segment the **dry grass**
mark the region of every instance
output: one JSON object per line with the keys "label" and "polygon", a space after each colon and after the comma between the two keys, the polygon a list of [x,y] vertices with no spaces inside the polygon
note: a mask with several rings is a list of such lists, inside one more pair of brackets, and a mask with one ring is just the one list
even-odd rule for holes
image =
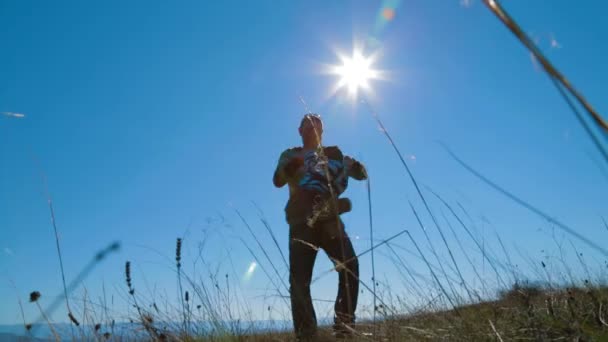
{"label": "dry grass", "polygon": [[[371,306],[360,305],[359,316],[374,317],[373,321],[359,321],[354,328],[354,341],[450,341],[523,340],[608,341],[608,290],[604,264],[595,279],[591,275],[592,266],[584,260],[572,241],[568,240],[579,264],[579,272],[572,272],[563,244],[566,236],[572,237],[599,255],[608,256],[603,247],[487,179],[450,152],[459,164],[491,187],[564,232],[564,237],[560,243],[553,237],[559,252],[549,270],[544,261],[530,259],[531,277],[514,268],[510,252],[496,234],[505,258],[499,258],[496,251],[487,250],[465,208],[449,202],[429,188],[422,189],[386,129],[375,114],[376,119],[401,161],[417,192],[423,215],[419,214],[414,204],[410,202],[410,208],[425,239],[419,242],[407,229],[362,253],[381,248],[391,252],[392,267],[402,277],[404,293],[395,293],[389,284],[380,286],[375,277],[371,287],[359,278],[362,288],[370,292],[375,304]],[[137,341],[142,340],[177,341],[294,341],[293,333],[274,327],[260,327],[255,325],[255,316],[248,300],[239,289],[239,280],[211,264],[203,253],[205,241],[199,243],[199,252],[194,264],[200,263],[202,267],[190,275],[182,265],[183,237],[176,240],[174,269],[178,286],[177,298],[164,298],[142,291],[132,273],[132,263],[125,262],[125,283],[123,297],[129,308],[128,312],[109,313],[106,301],[93,303],[84,298],[81,302],[98,305],[85,307],[78,318],[66,301],[75,286],[63,284],[68,315],[73,324],[69,337],[95,341]],[[242,230],[236,235],[267,277],[271,295],[284,301],[285,308],[289,308],[288,287],[278,264],[280,260],[271,256],[263,241],[272,241],[287,268],[287,262],[272,230],[261,213],[260,218],[272,240],[261,240],[242,214],[235,211],[257,245],[253,249],[243,237]],[[39,294],[35,291],[33,299],[57,340],[59,335],[48,317],[53,312],[45,312],[39,302]],[[75,280],[75,284],[80,284],[88,272],[106,254],[100,253]],[[334,341],[329,327],[320,327],[319,341]],[[390,240],[406,232],[408,247],[400,246]],[[51,214],[57,242],[58,259],[62,256],[51,205]],[[490,274],[481,276],[479,261],[490,267]],[[131,322],[127,329],[115,329],[116,321]],[[406,261],[412,257],[417,258],[419,268],[412,268]],[[540,280],[543,285],[529,285],[524,279]],[[289,320],[289,312],[283,311],[280,319]],[[430,230],[436,231],[439,238],[431,239]],[[449,241],[444,232],[450,232],[455,238]],[[437,218],[435,213],[442,213],[443,223]],[[32,325],[26,323],[26,333]],[[466,280],[465,269],[471,276]]]}

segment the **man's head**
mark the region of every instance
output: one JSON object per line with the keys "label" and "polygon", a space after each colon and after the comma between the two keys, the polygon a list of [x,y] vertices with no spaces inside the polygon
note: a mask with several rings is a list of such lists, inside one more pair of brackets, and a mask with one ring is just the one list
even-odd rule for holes
{"label": "man's head", "polygon": [[315,147],[321,144],[322,139],[323,127],[323,123],[319,114],[310,113],[303,116],[299,128],[299,132],[302,138],[304,145],[315,146]]}

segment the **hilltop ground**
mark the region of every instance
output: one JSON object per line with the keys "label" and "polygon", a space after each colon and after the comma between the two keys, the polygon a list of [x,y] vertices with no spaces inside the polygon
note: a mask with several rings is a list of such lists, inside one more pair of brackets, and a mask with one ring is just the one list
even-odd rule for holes
{"label": "hilltop ground", "polygon": [[[354,341],[433,341],[438,340],[461,341],[480,341],[489,340],[502,341],[521,340],[544,341],[608,341],[608,308],[608,288],[591,286],[575,288],[547,289],[514,286],[511,290],[504,292],[498,300],[462,306],[452,310],[432,312],[424,311],[406,316],[386,318],[374,325],[369,322],[362,322],[357,325]],[[240,336],[226,336],[201,339],[194,338],[188,339],[194,341],[294,341],[292,333],[266,333]],[[322,327],[319,341],[330,341],[334,340],[328,327]]]}

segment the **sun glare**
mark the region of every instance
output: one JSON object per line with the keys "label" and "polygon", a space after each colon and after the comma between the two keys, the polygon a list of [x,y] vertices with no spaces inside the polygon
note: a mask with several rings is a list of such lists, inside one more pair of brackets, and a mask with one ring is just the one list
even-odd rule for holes
{"label": "sun glare", "polygon": [[346,88],[351,96],[356,96],[359,89],[370,90],[370,85],[368,81],[379,78],[379,71],[372,69],[373,57],[366,57],[359,51],[354,51],[352,57],[343,56],[339,56],[342,63],[342,65],[334,66],[332,69],[332,73],[338,75],[340,78],[336,86],[336,90],[343,88]]}

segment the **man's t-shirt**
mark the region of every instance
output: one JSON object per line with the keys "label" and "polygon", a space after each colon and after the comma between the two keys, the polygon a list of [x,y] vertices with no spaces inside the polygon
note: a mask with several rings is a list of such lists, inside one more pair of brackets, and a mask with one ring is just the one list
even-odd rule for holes
{"label": "man's t-shirt", "polygon": [[343,157],[339,149],[333,147],[328,148],[324,148],[324,155],[315,150],[301,151],[303,162],[301,173],[298,182],[299,188],[319,193],[325,195],[331,195],[332,190],[336,197],[345,190],[348,184],[348,179],[344,171]]}
{"label": "man's t-shirt", "polygon": [[349,170],[345,170],[344,157],[338,146],[323,147],[323,151],[306,149],[297,147],[285,150],[281,155],[275,176],[284,177],[289,185],[290,197],[285,209],[288,222],[303,220],[312,213],[314,205],[320,200],[336,199],[339,195],[343,193],[348,185]]}

